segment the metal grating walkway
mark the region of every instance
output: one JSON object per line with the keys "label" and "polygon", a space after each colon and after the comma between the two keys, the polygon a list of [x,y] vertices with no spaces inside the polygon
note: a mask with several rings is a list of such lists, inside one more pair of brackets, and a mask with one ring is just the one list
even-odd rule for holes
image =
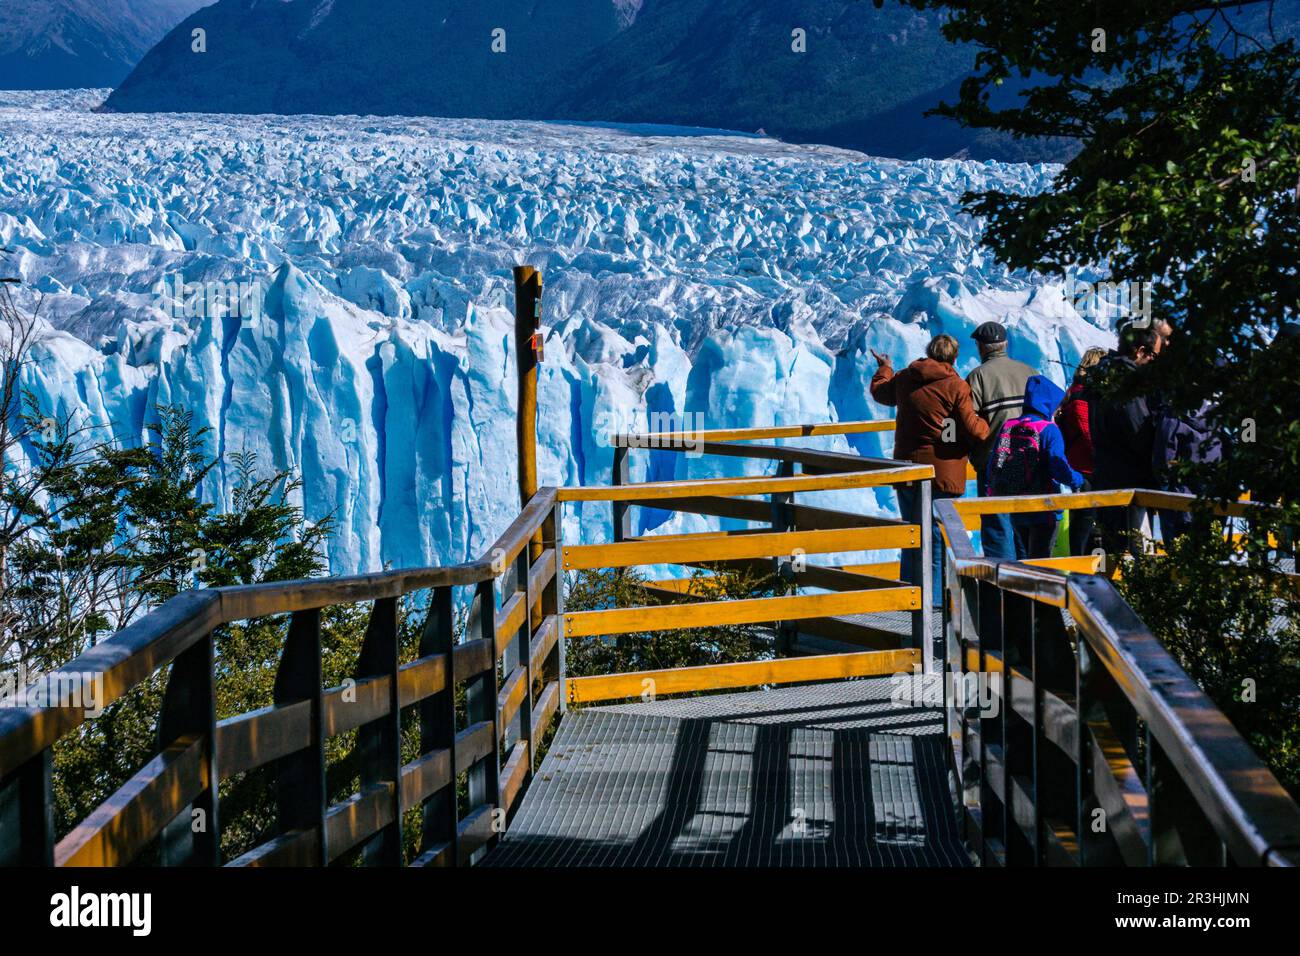
{"label": "metal grating walkway", "polygon": [[483,863],[498,866],[965,866],[970,862],[961,845],[948,780],[940,713],[892,704],[888,677],[589,709],[568,713],[509,830]]}

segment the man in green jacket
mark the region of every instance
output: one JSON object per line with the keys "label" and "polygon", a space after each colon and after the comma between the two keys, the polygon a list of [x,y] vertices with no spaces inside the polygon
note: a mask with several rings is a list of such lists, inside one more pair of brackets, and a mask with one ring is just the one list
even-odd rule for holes
{"label": "man in green jacket", "polygon": [[[974,448],[970,457],[977,476],[978,492],[981,497],[989,495],[983,480],[988,458],[993,451],[1004,422],[1021,416],[1026,384],[1038,372],[1026,364],[1008,357],[1007,328],[996,322],[989,321],[980,325],[971,336],[978,344],[981,363],[968,377],[975,412],[989,423],[989,437]],[[1010,514],[981,516],[981,539],[984,556],[998,560],[1016,560],[1015,544]]]}

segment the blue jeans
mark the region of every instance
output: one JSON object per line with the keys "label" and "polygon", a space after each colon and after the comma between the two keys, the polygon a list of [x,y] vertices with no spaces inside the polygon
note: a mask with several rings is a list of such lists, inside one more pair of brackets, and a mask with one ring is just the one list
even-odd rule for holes
{"label": "blue jeans", "polygon": [[[939,524],[932,516],[932,605],[937,606],[943,605],[942,571],[944,559],[944,543]],[[896,486],[900,515],[905,521],[915,521],[916,491],[914,486]],[[913,571],[918,552],[914,549],[902,549],[900,557],[900,581],[905,583],[914,580]],[[941,491],[932,485],[931,492],[932,502],[940,499],[962,497],[958,495]]]}
{"label": "blue jeans", "polygon": [[[995,560],[1017,560],[1015,537],[1010,515],[1006,514],[981,515],[981,545],[983,556]],[[980,497],[989,497],[980,481]]]}
{"label": "blue jeans", "polygon": [[1058,529],[1059,519],[1054,518],[1049,521],[1044,521],[1041,515],[1013,515],[1012,522],[1015,539],[1016,557],[1020,560],[1051,557]]}

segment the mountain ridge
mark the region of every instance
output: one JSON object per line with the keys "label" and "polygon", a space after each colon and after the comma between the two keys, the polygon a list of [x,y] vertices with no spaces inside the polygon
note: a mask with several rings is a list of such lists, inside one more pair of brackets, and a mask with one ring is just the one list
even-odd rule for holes
{"label": "mountain ridge", "polygon": [[[514,105],[534,102],[539,82],[636,20],[633,5],[606,0],[498,0],[492,9],[455,0],[390,0],[379,8],[366,0],[292,0],[268,5],[257,0],[221,0],[184,21],[153,48],[105,104],[108,109],[129,112],[208,112],[306,114],[436,115],[489,118],[531,118]],[[206,32],[206,52],[194,53],[190,33],[199,27]]]}
{"label": "mountain ridge", "polygon": [[[922,115],[973,66],[973,51],[942,38],[940,17],[888,2],[882,10],[856,0],[804,0],[795,11],[779,0],[501,0],[490,10],[452,0],[393,0],[374,11],[361,0],[297,0],[269,5],[253,0],[222,0],[185,21],[155,47],[105,104],[111,111],[395,115],[660,124],[763,132],[789,141],[824,143],[900,158],[976,153],[978,157],[1058,161],[1069,155],[1059,144],[1038,144],[1012,151],[998,138],[961,130],[949,121]],[[191,53],[190,30],[201,26],[207,33],[207,53]],[[505,52],[492,52],[498,38]]]}
{"label": "mountain ridge", "polygon": [[180,21],[213,0],[0,0],[0,89],[49,89],[114,86],[123,80],[148,50]]}

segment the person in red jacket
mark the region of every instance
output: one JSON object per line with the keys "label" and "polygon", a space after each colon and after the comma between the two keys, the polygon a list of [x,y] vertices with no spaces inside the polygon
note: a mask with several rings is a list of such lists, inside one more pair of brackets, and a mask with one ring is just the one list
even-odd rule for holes
{"label": "person in red jacket", "polygon": [[[1067,460],[1072,468],[1086,478],[1083,490],[1089,490],[1094,466],[1093,451],[1089,417],[1089,408],[1086,396],[1086,381],[1090,369],[1098,364],[1107,352],[1103,349],[1093,347],[1084,353],[1065,398],[1057,412],[1055,420],[1065,440]],[[1069,534],[1071,555],[1080,555],[1090,553],[1096,518],[1094,509],[1080,509],[1071,512]]]}
{"label": "person in red jacket", "polygon": [[[989,424],[975,413],[970,388],[954,369],[959,343],[949,335],[938,335],[927,346],[926,355],[895,375],[890,358],[871,351],[879,366],[870,383],[871,398],[882,404],[897,407],[893,458],[931,465],[935,472],[931,499],[960,497],[965,491],[969,450],[989,436]],[[941,573],[943,557],[942,537],[937,522],[933,526],[933,572],[934,604],[942,604]],[[909,518],[915,514],[915,492],[910,486],[896,486],[901,515]],[[902,580],[910,580],[912,550],[902,551]]]}

